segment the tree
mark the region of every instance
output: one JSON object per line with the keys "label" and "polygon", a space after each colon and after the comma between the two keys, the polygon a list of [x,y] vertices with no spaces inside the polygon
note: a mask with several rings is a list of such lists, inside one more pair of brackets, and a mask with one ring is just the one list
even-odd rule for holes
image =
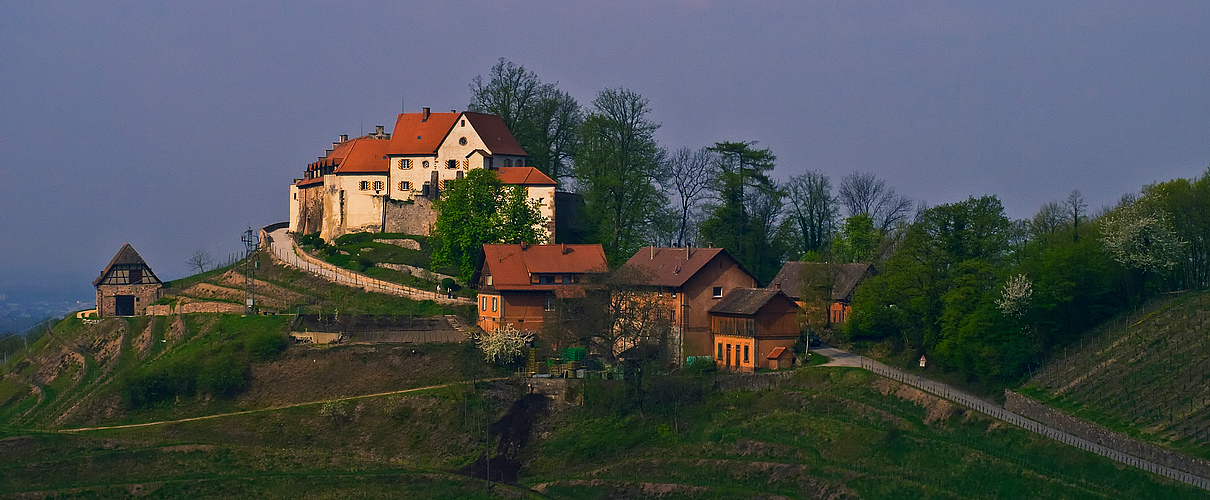
{"label": "tree", "polygon": [[529,163],[557,181],[570,175],[567,165],[573,153],[578,129],[583,119],[583,114],[578,103],[568,93],[558,90],[555,83],[542,83],[534,72],[501,58],[491,70],[489,79],[485,84],[481,76],[476,76],[470,85],[472,98],[467,110],[499,115],[529,155]]}
{"label": "tree", "polygon": [[715,195],[715,202],[709,211],[709,217],[701,223],[700,232],[705,243],[727,249],[741,264],[754,273],[759,281],[768,281],[777,270],[784,254],[777,239],[778,221],[784,206],[785,192],[767,175],[774,167],[775,157],[769,149],[756,149],[751,142],[720,142],[710,149],[717,155],[718,166],[715,183],[711,188]]}
{"label": "tree", "polygon": [[494,329],[481,335],[475,340],[477,345],[484,354],[486,361],[500,365],[508,365],[514,363],[524,355],[524,350],[527,343],[533,340],[533,332],[515,329],[511,323],[502,327]]}
{"label": "tree", "polygon": [[1183,258],[1185,243],[1172,230],[1162,209],[1155,204],[1153,199],[1145,197],[1131,203],[1122,204],[1101,218],[1102,230],[1102,243],[1107,254],[1115,261],[1138,272],[1138,280],[1141,293],[1145,292],[1146,277],[1148,273],[1154,273],[1171,269]]}
{"label": "tree", "polygon": [[585,214],[593,230],[590,239],[602,244],[609,260],[615,263],[625,260],[641,247],[650,233],[660,209],[666,206],[666,199],[657,186],[665,177],[664,165],[665,152],[655,141],[653,133],[660,126],[647,118],[650,111],[648,100],[626,88],[602,90],[593,102],[593,109],[580,128],[580,140],[573,170],[578,192],[583,196],[586,206]]}
{"label": "tree", "polygon": [[680,247],[690,244],[691,228],[691,217],[697,209],[703,194],[714,181],[715,158],[713,153],[708,147],[693,151],[688,148],[681,148],[670,155],[668,161],[668,178],[667,185],[676,196],[678,216],[678,222],[673,239],[675,246]]}
{"label": "tree", "polygon": [[905,196],[898,196],[893,188],[887,187],[885,181],[878,179],[871,173],[854,172],[841,180],[838,196],[839,204],[844,206],[849,216],[858,215],[866,215],[870,216],[879,232],[884,234],[896,225],[906,221],[913,208],[913,201]]}
{"label": "tree", "polygon": [[1052,201],[1043,205],[1032,219],[1028,222],[1028,230],[1029,236],[1033,239],[1039,239],[1056,233],[1066,226],[1066,220],[1064,208],[1058,202]]}
{"label": "tree", "polygon": [[656,357],[679,357],[679,344],[672,337],[672,321],[666,301],[643,284],[651,281],[644,271],[624,266],[610,273],[597,274],[585,279],[583,286],[585,293],[582,297],[561,297],[556,300],[554,316],[558,319],[545,322],[542,336],[552,345],[561,345],[575,341],[585,344],[603,355],[611,362],[615,361],[617,354],[626,349],[640,347]]}
{"label": "tree", "polygon": [[439,213],[431,232],[437,242],[433,252],[434,263],[459,266],[461,280],[465,282],[472,277],[483,243],[543,243],[543,233],[538,229],[548,222],[539,212],[536,201],[528,200],[522,186],[504,187],[495,172],[487,169],[471,169],[465,178],[451,181],[450,186],[433,205]]}
{"label": "tree", "polygon": [[799,255],[804,255],[810,252],[821,253],[830,246],[838,212],[836,199],[832,194],[831,180],[823,173],[816,171],[810,171],[806,173],[792,177],[786,185],[788,204],[788,214],[791,225],[794,244],[794,252]]}
{"label": "tree", "polygon": [[1071,223],[1073,241],[1078,240],[1078,233],[1080,222],[1086,218],[1085,211],[1087,207],[1079,190],[1072,189],[1063,205]]}
{"label": "tree", "polygon": [[840,229],[835,235],[832,245],[833,258],[840,262],[867,262],[872,259],[881,239],[880,234],[873,224],[872,218],[864,213],[846,218]]}
{"label": "tree", "polygon": [[186,260],[191,269],[196,269],[197,273],[202,273],[206,271],[206,268],[212,265],[213,260],[209,253],[204,250],[199,249],[192,253],[190,257]]}

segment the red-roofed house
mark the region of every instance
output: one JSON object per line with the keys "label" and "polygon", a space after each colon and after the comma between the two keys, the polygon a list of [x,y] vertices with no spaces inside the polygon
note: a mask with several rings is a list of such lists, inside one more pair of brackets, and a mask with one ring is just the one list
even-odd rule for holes
{"label": "red-roofed house", "polygon": [[461,178],[471,168],[486,168],[498,171],[505,184],[525,186],[530,198],[538,202],[541,214],[549,219],[548,238],[554,241],[555,181],[527,165],[527,155],[499,116],[469,112],[433,113],[426,107],[421,113],[400,113],[392,134],[387,134],[380,125],[374,134],[351,139],[344,134],[325,155],[308,166],[304,176],[291,186],[291,213],[290,230],[297,233],[318,233],[327,241],[351,232],[397,232],[426,235],[436,216],[431,204],[451,180]]}
{"label": "red-roofed house", "polygon": [[598,244],[573,245],[569,244],[551,245],[530,245],[509,244],[505,245],[483,245],[484,259],[473,281],[477,284],[479,301],[478,326],[486,331],[512,323],[516,329],[540,332],[546,312],[553,310],[555,295],[572,296],[584,292],[580,286],[586,274],[607,273],[607,264],[603,248]]}
{"label": "red-roofed house", "polygon": [[701,356],[714,354],[708,311],[734,288],[757,286],[754,277],[722,248],[669,248],[643,247],[624,264],[635,279],[653,288],[652,292],[665,302],[673,322],[673,332],[681,336],[681,356]]}

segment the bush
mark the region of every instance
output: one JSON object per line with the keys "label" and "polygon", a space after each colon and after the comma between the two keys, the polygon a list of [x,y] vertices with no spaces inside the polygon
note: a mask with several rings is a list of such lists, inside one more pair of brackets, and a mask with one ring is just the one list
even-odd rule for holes
{"label": "bush", "polygon": [[273,359],[286,350],[287,346],[287,342],[285,336],[278,332],[272,331],[265,331],[251,335],[245,342],[245,349],[254,361],[267,361]]}

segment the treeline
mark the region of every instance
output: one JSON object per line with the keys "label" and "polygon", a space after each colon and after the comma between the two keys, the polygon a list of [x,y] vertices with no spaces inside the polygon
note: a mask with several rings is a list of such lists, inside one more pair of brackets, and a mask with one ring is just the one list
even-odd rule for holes
{"label": "treeline", "polygon": [[1199,178],[1174,180],[1143,187],[1141,195],[1127,195],[1115,206],[1091,215],[1078,190],[1065,200],[1046,203],[1031,220],[1008,220],[999,200],[992,195],[920,210],[914,221],[888,233],[876,262],[879,273],[857,289],[851,319],[843,333],[853,340],[886,341],[894,351],[915,357],[924,354],[944,369],[960,372],[970,380],[993,385],[1016,382],[1060,347],[1073,343],[1087,329],[1162,292],[1203,288],[1210,282],[1207,247],[1210,241],[1210,171]]}
{"label": "treeline", "polygon": [[[626,88],[602,89],[586,108],[554,84],[542,82],[535,73],[502,58],[486,79],[478,76],[472,83],[469,110],[500,115],[530,155],[529,163],[580,196],[584,204],[572,225],[560,226],[556,242],[602,244],[611,265],[623,262],[644,245],[725,247],[764,284],[776,274],[785,259],[833,259],[832,248],[842,249],[834,257],[850,261],[868,259],[877,247],[877,235],[907,220],[916,205],[870,174],[855,173],[842,179],[836,195],[832,181],[820,172],[808,172],[781,183],[770,177],[777,156],[753,142],[724,141],[696,149],[665,150],[653,137],[661,125],[652,121],[649,100]],[[505,216],[489,201],[503,199],[498,186],[477,185],[469,176],[451,187],[447,194],[460,200],[457,207],[445,201],[442,212],[455,208],[451,221],[439,219],[434,232],[440,240],[434,257],[444,263],[472,270],[480,243],[519,242],[539,243],[540,235],[514,230],[535,218],[537,211],[515,203]],[[842,207],[850,219],[837,229]]]}

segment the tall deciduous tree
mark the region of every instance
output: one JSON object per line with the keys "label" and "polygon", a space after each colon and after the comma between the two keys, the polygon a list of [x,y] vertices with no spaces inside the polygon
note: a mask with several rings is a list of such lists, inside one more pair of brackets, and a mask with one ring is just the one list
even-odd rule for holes
{"label": "tall deciduous tree", "polygon": [[439,214],[433,226],[432,234],[437,243],[434,247],[433,259],[437,264],[458,265],[461,279],[465,282],[471,278],[483,243],[542,243],[545,237],[541,229],[548,221],[541,215],[536,202],[527,198],[524,188],[520,186],[505,187],[495,172],[487,169],[472,169],[465,178],[452,181],[450,186],[434,204]]}
{"label": "tall deciduous tree", "polygon": [[573,170],[578,192],[584,197],[586,207],[585,214],[593,228],[591,238],[602,244],[610,262],[622,262],[640,248],[648,238],[662,208],[666,206],[666,198],[657,186],[666,178],[664,160],[666,153],[656,142],[653,135],[660,126],[649,119],[650,107],[647,99],[627,89],[618,88],[602,90],[593,102],[593,107],[580,129],[580,140]]}
{"label": "tall deciduous tree", "polygon": [[1173,231],[1164,211],[1152,198],[1144,197],[1136,201],[1120,205],[1101,218],[1102,228],[1102,244],[1110,257],[1121,264],[1138,272],[1140,292],[1145,292],[1146,275],[1173,269],[1183,257],[1185,242]]}
{"label": "tall deciduous tree", "polygon": [[714,153],[707,147],[695,151],[682,147],[668,156],[668,178],[666,185],[675,196],[677,223],[672,241],[677,247],[689,245],[694,232],[692,218],[709,186],[714,182],[715,172],[715,164]]}
{"label": "tall deciduous tree", "polygon": [[491,70],[486,83],[481,76],[475,77],[470,85],[472,98],[467,110],[499,115],[530,156],[529,163],[556,180],[570,176],[568,165],[575,148],[577,131],[583,119],[583,113],[575,99],[552,83],[542,83],[534,72],[501,58]]}
{"label": "tall deciduous tree", "polygon": [[913,202],[909,197],[897,195],[892,187],[887,186],[884,180],[878,179],[871,173],[855,172],[843,178],[840,184],[838,196],[839,203],[845,208],[849,216],[858,215],[866,215],[870,216],[879,232],[884,234],[898,224],[906,221],[913,208]]}
{"label": "tall deciduous tree", "polygon": [[838,214],[838,206],[832,192],[831,180],[823,173],[816,171],[809,172],[792,177],[786,185],[788,205],[788,214],[794,246],[793,251],[798,255],[805,255],[809,253],[821,254],[830,245]]}
{"label": "tall deciduous tree", "polygon": [[717,177],[712,190],[717,198],[708,218],[701,225],[700,232],[705,243],[725,248],[761,281],[768,281],[780,266],[784,251],[777,237],[779,219],[784,207],[785,192],[767,175],[773,169],[776,158],[769,149],[755,149],[750,142],[721,142],[712,147],[718,159]]}

